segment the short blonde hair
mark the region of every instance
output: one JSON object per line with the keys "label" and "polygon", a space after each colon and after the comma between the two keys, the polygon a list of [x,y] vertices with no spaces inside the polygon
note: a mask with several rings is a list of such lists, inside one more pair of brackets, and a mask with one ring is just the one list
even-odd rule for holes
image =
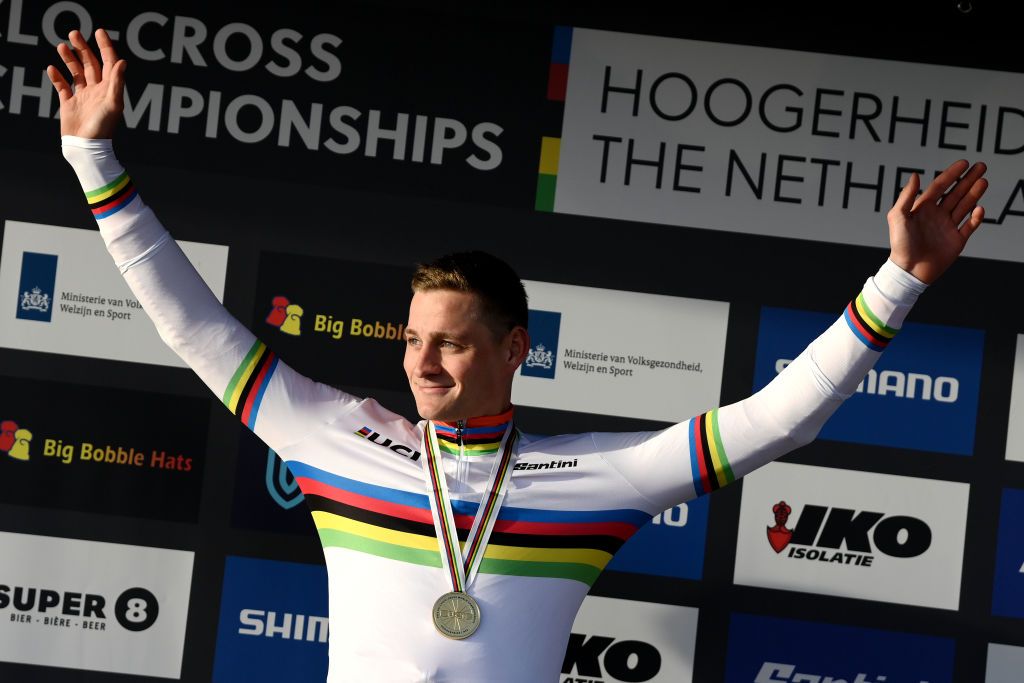
{"label": "short blonde hair", "polygon": [[528,298],[521,280],[512,267],[497,257],[483,251],[473,251],[448,254],[426,264],[418,264],[412,278],[411,287],[413,293],[438,290],[450,290],[475,294],[479,299],[484,320],[499,338],[518,326],[528,328]]}

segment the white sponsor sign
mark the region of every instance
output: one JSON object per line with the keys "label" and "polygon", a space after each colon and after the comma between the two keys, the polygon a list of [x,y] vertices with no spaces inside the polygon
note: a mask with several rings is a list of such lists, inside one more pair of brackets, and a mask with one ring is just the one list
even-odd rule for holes
{"label": "white sponsor sign", "polygon": [[[185,365],[160,339],[155,328],[132,294],[108,253],[97,231],[6,221],[0,263],[0,347],[181,367]],[[49,308],[50,321],[22,319],[15,315],[29,293],[20,291],[24,252],[56,256],[56,278],[53,294],[37,302],[37,308]],[[181,247],[218,299],[223,298],[228,250],[226,246],[178,241]]]}
{"label": "white sponsor sign", "polygon": [[962,483],[780,463],[773,463],[744,478],[734,581],[739,584],[947,609],[958,609],[960,594],[969,485]]}
{"label": "white sponsor sign", "polygon": [[1024,335],[1018,335],[1017,339],[1015,359],[1012,378],[1012,388],[1005,456],[1009,460],[1024,462]]}
{"label": "white sponsor sign", "polygon": [[1024,150],[1024,74],[850,57],[574,28],[554,205],[557,212],[848,244],[888,247],[885,213],[914,169],[926,180],[958,158],[982,159],[989,165],[991,185],[984,202],[989,220],[1000,221],[967,247],[968,255],[1024,262],[1024,184],[1021,161]]}
{"label": "white sponsor sign", "polygon": [[985,683],[1020,683],[1024,669],[1024,648],[1001,644],[990,643],[988,647]]}
{"label": "white sponsor sign", "polygon": [[692,680],[698,615],[698,610],[694,608],[618,599],[589,596],[584,601],[575,619],[565,662],[559,681],[569,683],[579,680],[591,680],[612,683],[620,681],[687,683]]}
{"label": "white sponsor sign", "polygon": [[517,404],[549,408],[677,422],[719,405],[729,304],[722,302],[530,281],[524,281],[532,310],[560,314],[556,354],[538,359],[545,338],[531,328],[532,357],[527,359],[526,368],[546,360],[554,377],[517,374],[513,386],[513,399]]}
{"label": "white sponsor sign", "polygon": [[0,532],[0,661],[180,679],[194,553],[193,552]]}

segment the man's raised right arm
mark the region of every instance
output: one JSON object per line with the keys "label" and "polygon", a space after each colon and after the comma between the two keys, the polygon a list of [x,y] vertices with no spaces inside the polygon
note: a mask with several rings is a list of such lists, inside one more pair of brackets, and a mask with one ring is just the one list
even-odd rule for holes
{"label": "man's raised right arm", "polygon": [[223,307],[148,206],[143,203],[130,177],[115,157],[110,139],[121,117],[125,63],[118,59],[108,35],[101,29],[95,33],[103,61],[100,65],[79,31],[70,35],[74,51],[63,43],[57,50],[73,79],[74,91],[55,67],[48,67],[48,74],[58,93],[61,106],[62,152],[76,172],[110,255],[163,339],[244,423],[275,449],[282,449],[349,409],[358,399],[325,385],[316,383],[290,369]]}

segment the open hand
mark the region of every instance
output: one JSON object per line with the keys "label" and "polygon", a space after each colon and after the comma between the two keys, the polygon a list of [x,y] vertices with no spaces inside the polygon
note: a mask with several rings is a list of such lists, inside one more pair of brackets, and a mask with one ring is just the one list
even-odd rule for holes
{"label": "open hand", "polygon": [[97,29],[95,35],[102,59],[102,66],[80,32],[75,30],[68,35],[74,50],[63,42],[57,45],[57,51],[72,77],[73,88],[57,68],[52,65],[47,67],[47,74],[56,89],[60,103],[61,134],[90,138],[111,138],[121,117],[123,106],[124,74],[127,64],[123,59],[119,59],[108,35],[103,29]]}
{"label": "open hand", "polygon": [[914,173],[887,215],[891,250],[889,259],[926,284],[931,284],[953,263],[965,247],[969,238],[981,226],[985,211],[977,203],[988,187],[988,181],[982,177],[986,170],[986,164],[979,162],[968,168],[968,161],[959,160],[940,173],[919,197],[920,178]]}

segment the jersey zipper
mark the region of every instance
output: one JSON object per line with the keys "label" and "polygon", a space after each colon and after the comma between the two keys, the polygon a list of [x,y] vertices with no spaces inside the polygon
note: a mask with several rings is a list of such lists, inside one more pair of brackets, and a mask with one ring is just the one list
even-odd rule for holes
{"label": "jersey zipper", "polygon": [[465,471],[465,455],[464,448],[463,431],[465,427],[465,420],[459,419],[456,423],[456,435],[459,448],[459,455],[457,465],[457,478],[460,484],[460,488],[468,486],[467,480],[467,474]]}

